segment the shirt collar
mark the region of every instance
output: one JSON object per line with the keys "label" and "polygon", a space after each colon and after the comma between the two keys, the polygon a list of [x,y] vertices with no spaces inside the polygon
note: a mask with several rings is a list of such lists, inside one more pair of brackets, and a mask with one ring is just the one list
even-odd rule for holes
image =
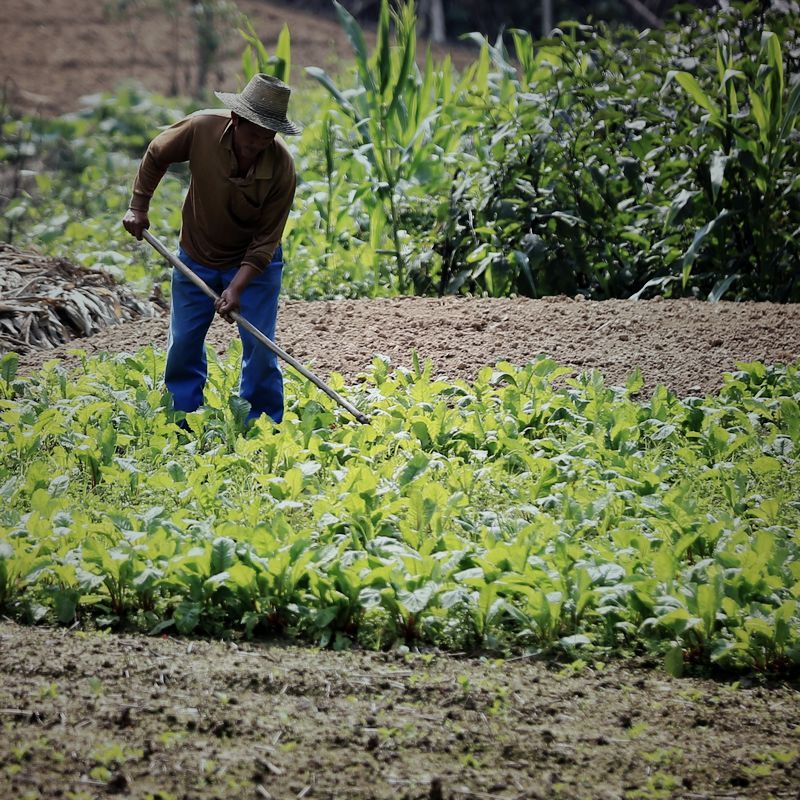
{"label": "shirt collar", "polygon": [[[274,140],[262,153],[257,160],[252,174],[255,179],[271,179],[273,175],[276,145]],[[230,157],[235,164],[235,155],[233,151],[232,135],[233,133],[233,125],[230,119],[220,135],[220,144],[230,153]]]}

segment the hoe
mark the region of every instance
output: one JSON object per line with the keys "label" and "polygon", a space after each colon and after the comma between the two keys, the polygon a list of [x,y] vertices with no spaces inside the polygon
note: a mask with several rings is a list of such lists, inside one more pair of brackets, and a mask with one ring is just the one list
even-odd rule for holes
{"label": "hoe", "polygon": [[[261,343],[327,394],[333,400],[348,411],[359,423],[367,424],[369,420],[367,416],[361,412],[313,373],[271,340],[261,331],[236,311],[229,316],[252,335]],[[208,296],[214,300],[218,299],[218,295],[196,274],[173,254],[155,237],[145,229],[142,236],[148,243]]]}

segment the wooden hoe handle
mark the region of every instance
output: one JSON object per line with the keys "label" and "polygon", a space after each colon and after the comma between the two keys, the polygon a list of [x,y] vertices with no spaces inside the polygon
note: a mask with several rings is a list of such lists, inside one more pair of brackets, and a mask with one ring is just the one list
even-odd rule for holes
{"label": "wooden hoe handle", "polygon": [[[323,381],[275,343],[251,323],[237,312],[232,312],[230,316],[262,344],[291,366],[303,376],[312,382],[338,404],[344,408],[359,422],[363,424],[368,424],[369,418],[357,409]],[[143,232],[143,237],[149,244],[210,298],[217,300],[218,296],[204,281],[171,252],[155,237],[146,228]]]}

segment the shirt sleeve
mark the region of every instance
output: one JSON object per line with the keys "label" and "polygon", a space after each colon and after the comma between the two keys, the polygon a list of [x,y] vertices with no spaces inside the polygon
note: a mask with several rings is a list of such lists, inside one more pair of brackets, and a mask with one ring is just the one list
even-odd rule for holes
{"label": "shirt sleeve", "polygon": [[242,260],[242,264],[248,264],[261,272],[270,264],[274,253],[280,243],[292,205],[296,188],[296,172],[290,156],[280,168],[280,177],[265,201],[258,233],[253,238]]}
{"label": "shirt sleeve", "polygon": [[148,211],[151,198],[162,178],[171,164],[188,161],[190,156],[194,128],[192,119],[187,117],[156,136],[149,145],[135,177],[129,207],[134,210]]}

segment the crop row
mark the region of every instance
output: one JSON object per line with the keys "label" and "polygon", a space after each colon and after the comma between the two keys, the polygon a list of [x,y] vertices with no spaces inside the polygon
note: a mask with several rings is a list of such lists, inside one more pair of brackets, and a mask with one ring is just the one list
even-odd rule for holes
{"label": "crop row", "polygon": [[312,387],[289,377],[287,418],[279,430],[263,422],[244,431],[245,408],[233,398],[237,344],[224,361],[213,362],[206,407],[188,417],[196,433],[189,437],[176,426],[160,382],[164,354],[146,348],[134,357],[86,361],[79,375],[68,375],[55,361],[35,377],[17,378],[13,354],[0,363],[0,612],[33,622],[48,620],[218,635],[283,635],[335,646],[383,647],[402,642],[471,651],[660,654],[676,672],[692,661],[737,669],[787,669],[800,665],[800,469],[800,375],[796,366],[740,365],[716,396],[680,399],[661,386],[644,398],[637,373],[622,387],[608,387],[596,371],[573,378],[551,360],[483,369],[473,383],[435,379],[431,364],[393,370],[379,358],[350,393],[371,417],[370,425],[353,424]]}

